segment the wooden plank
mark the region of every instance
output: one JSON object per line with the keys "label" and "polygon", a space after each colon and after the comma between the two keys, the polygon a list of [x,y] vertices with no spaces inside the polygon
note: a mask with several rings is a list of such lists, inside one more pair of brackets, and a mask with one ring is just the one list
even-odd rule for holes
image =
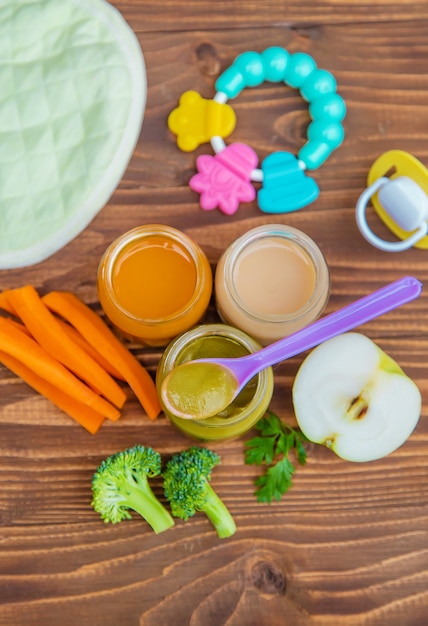
{"label": "wooden plank", "polygon": [[160,11],[156,0],[116,0],[113,4],[119,8],[135,30],[139,32],[163,32],[184,31],[189,32],[202,29],[231,31],[229,30],[254,29],[255,34],[259,28],[267,26],[290,27],[304,31],[309,28],[315,30],[321,25],[332,24],[344,25],[390,23],[406,22],[413,19],[425,18],[426,13],[425,0],[397,2],[361,2],[330,0],[309,0],[303,4],[297,0],[266,0],[261,4],[252,0],[218,0],[214,3],[203,0],[190,0],[186,3],[179,0],[169,0],[163,3]]}

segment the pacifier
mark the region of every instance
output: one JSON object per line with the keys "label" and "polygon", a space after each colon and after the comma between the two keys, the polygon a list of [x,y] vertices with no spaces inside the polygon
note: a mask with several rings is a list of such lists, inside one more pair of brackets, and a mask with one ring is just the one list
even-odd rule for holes
{"label": "pacifier", "polygon": [[[375,247],[385,251],[396,252],[406,250],[413,246],[419,248],[428,249],[428,169],[419,161],[407,152],[396,150],[392,150],[381,155],[373,164],[368,175],[368,186],[359,197],[356,207],[356,217],[357,225],[364,238]],[[367,222],[366,212],[369,201],[383,222],[400,241],[387,241],[379,237],[372,231]]]}

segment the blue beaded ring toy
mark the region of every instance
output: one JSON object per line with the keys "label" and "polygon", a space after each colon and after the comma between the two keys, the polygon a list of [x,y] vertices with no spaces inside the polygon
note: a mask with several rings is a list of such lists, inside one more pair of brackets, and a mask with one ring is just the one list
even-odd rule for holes
{"label": "blue beaded ring toy", "polygon": [[[233,214],[241,202],[254,200],[257,192],[251,182],[263,183],[257,195],[258,203],[261,210],[267,213],[283,213],[297,210],[313,202],[319,196],[319,189],[315,180],[305,175],[305,170],[315,170],[342,144],[344,137],[342,122],[346,114],[346,106],[343,99],[336,91],[336,80],[330,72],[318,68],[313,58],[305,53],[299,52],[292,54],[280,47],[271,47],[260,53],[250,51],[239,55],[230,67],[221,74],[215,83],[216,93],[212,100],[206,100],[194,91],[185,92],[180,99],[179,106],[171,112],[168,118],[168,126],[177,137],[177,144],[184,151],[195,150],[201,143],[210,142],[215,154],[198,156],[196,164],[198,172],[189,182],[190,187],[201,194],[200,203],[203,209],[209,210],[217,207],[228,215]],[[308,128],[307,142],[299,151],[297,157],[289,152],[275,152],[264,159],[259,170],[257,154],[248,146],[239,142],[226,146],[224,140],[235,128],[236,118],[233,109],[227,104],[228,100],[237,97],[243,89],[259,85],[265,81],[283,82],[288,86],[298,89],[303,99],[309,103],[309,114],[312,120]]]}

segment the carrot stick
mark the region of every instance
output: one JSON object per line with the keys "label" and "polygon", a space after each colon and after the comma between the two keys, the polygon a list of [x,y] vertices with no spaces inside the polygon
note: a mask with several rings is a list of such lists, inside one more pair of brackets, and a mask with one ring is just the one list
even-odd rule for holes
{"label": "carrot stick", "polygon": [[71,292],[51,292],[43,297],[44,303],[53,311],[64,318],[78,330],[82,336],[122,373],[124,378],[134,392],[150,419],[155,420],[161,411],[161,407],[154,382],[147,371],[127,348],[121,342],[104,322],[100,316]]}
{"label": "carrot stick", "polygon": [[33,338],[29,337],[6,318],[0,318],[0,350],[17,359],[42,378],[63,391],[78,401],[104,416],[114,421],[120,417],[120,411],[103,398],[99,396],[38,344]]}
{"label": "carrot stick", "polygon": [[[22,332],[24,332],[27,336],[32,338],[34,339],[28,328],[21,323],[11,318],[8,318],[9,323],[12,324],[18,329]],[[72,331],[77,335],[75,336],[81,337],[79,333],[72,327],[62,320],[61,321],[58,317],[58,321],[65,326],[66,326]],[[98,389],[96,389],[90,385],[89,386],[97,393],[99,393]],[[82,341],[86,343],[84,339],[82,337]],[[91,345],[89,348],[92,349]]]}
{"label": "carrot stick", "polygon": [[89,407],[77,401],[41,377],[17,359],[4,352],[0,351],[0,361],[9,369],[39,393],[48,399],[55,405],[75,420],[91,434],[95,434],[99,429],[104,421],[104,417]]}
{"label": "carrot stick", "polygon": [[117,379],[124,380],[122,374],[85,340],[83,336],[72,326],[59,317],[55,317],[57,321],[74,342],[76,343],[96,361],[102,368]]}
{"label": "carrot stick", "polygon": [[13,315],[16,315],[16,313],[9,301],[7,296],[10,290],[5,290],[2,292],[0,292],[0,309],[2,309],[7,312]]}
{"label": "carrot stick", "polygon": [[30,332],[22,323],[17,321],[13,319],[7,318],[9,323],[11,324],[19,330],[24,333],[29,337],[33,337],[32,336]]}
{"label": "carrot stick", "polygon": [[79,346],[75,343],[63,329],[55,317],[43,302],[36,290],[31,284],[23,287],[10,290],[7,295],[8,300],[35,339],[43,348],[80,378],[96,389],[108,400],[120,409],[126,401],[126,395],[124,391],[110,375]]}

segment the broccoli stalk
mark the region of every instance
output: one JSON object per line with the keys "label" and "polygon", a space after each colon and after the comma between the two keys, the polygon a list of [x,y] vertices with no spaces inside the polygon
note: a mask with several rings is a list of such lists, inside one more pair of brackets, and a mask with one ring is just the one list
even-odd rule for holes
{"label": "broccoli stalk", "polygon": [[118,523],[126,519],[131,519],[130,508],[143,517],[156,533],[163,532],[174,525],[174,521],[170,514],[154,494],[147,479],[159,475],[161,470],[161,458],[159,453],[150,448],[137,445],[131,448],[115,453],[103,461],[98,468],[92,479],[93,507],[101,516],[105,523]]}
{"label": "broccoli stalk", "polygon": [[221,500],[212,487],[206,480],[204,487],[204,491],[206,498],[204,502],[199,509],[205,513],[215,528],[219,537],[222,538],[226,538],[234,534],[236,530],[236,526],[231,514],[222,500]]}
{"label": "broccoli stalk", "polygon": [[204,512],[215,528],[219,537],[224,538],[232,536],[236,530],[236,526],[233,517],[223,502],[219,497],[210,484],[212,469],[221,462],[219,455],[205,448],[194,446],[187,450],[176,454],[168,461],[163,472],[164,486],[165,495],[170,504],[172,514],[176,517],[186,521],[198,511]]}

